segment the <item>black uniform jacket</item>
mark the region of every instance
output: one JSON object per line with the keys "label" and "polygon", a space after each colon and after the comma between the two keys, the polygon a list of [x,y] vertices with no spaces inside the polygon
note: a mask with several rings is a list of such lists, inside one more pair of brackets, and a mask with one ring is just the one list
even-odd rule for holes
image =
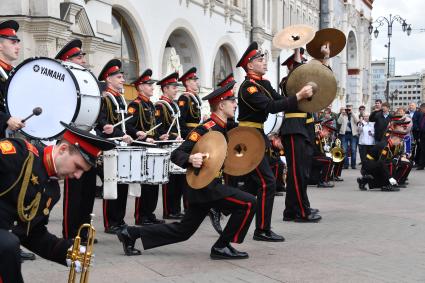
{"label": "black uniform jacket", "polygon": [[112,99],[107,95],[102,96],[102,104],[100,112],[97,121],[96,131],[99,136],[106,138],[116,137],[120,137],[124,136],[124,132],[122,130],[122,125],[117,125],[114,129],[112,134],[107,134],[103,133],[103,127],[107,124],[111,124],[113,125],[117,123],[122,120],[121,114],[117,112],[117,110],[125,110],[126,104],[125,100],[123,96],[111,90],[106,89],[106,92],[112,94],[118,104],[119,109],[117,107]]}
{"label": "black uniform jacket", "polygon": [[[53,206],[60,199],[60,188],[56,179],[49,178],[45,163],[48,162],[47,153],[49,147],[45,148],[38,148],[21,139],[3,139],[0,144],[0,229],[9,230],[13,228],[14,233],[19,237],[22,245],[46,259],[51,260],[65,265],[66,253],[68,249],[72,244],[69,240],[61,239],[48,232],[47,226],[49,214]],[[35,198],[38,192],[42,195],[40,201],[35,217],[28,223],[21,220],[18,214],[18,197],[21,190],[22,178],[15,184],[21,172],[24,163],[30,153],[34,155],[33,167],[31,173],[24,201],[24,206],[28,206]],[[29,231],[27,235],[28,224],[29,226]],[[4,192],[11,188],[7,193]]]}
{"label": "black uniform jacket", "polygon": [[[192,165],[188,161],[192,150],[198,140],[205,134],[210,131],[220,131],[226,138],[226,124],[218,118],[212,115],[212,117],[196,128],[191,132],[186,140],[175,150],[171,153],[171,161],[182,168],[186,168]],[[206,188],[195,190],[188,187],[187,193],[188,199],[190,203],[202,203],[214,201],[234,195],[238,189],[222,184],[222,178],[220,172],[217,172],[217,176]]]}
{"label": "black uniform jacket", "polygon": [[[134,139],[138,138],[136,132],[140,131],[147,132],[151,129],[155,127],[156,123],[155,118],[155,107],[148,97],[141,94],[140,93],[138,97],[128,105],[128,114],[134,116],[126,122],[126,127],[127,133]],[[146,138],[157,138],[156,132],[157,133],[156,129],[150,132],[149,132]]]}
{"label": "black uniform jacket", "polygon": [[[0,75],[0,139],[5,137],[5,133],[7,126],[7,121],[9,120],[10,116],[7,112],[5,103],[6,87],[7,81],[3,78]],[[10,75],[10,71],[11,71],[13,67],[0,60],[0,65],[8,76]]]}
{"label": "black uniform jacket", "polygon": [[178,105],[180,109],[180,120],[181,134],[183,138],[186,138],[189,133],[194,127],[187,124],[187,123],[194,124],[199,124],[201,120],[201,99],[195,94],[190,95],[189,93],[185,92],[178,98]]}
{"label": "black uniform jacket", "polygon": [[264,123],[267,119],[269,113],[278,113],[284,111],[294,111],[297,107],[297,98],[294,96],[287,98],[280,95],[274,90],[269,81],[261,78],[254,78],[246,77],[239,89],[238,98],[239,113],[238,120],[240,121],[246,121],[258,123]]}
{"label": "black uniform jacket", "polygon": [[[156,129],[159,136],[166,134],[174,119],[172,111],[168,107],[165,103],[158,101],[155,105],[155,117],[157,125],[161,123],[161,126]],[[169,139],[172,140],[176,139],[178,135],[177,120],[176,120],[169,133]],[[159,99],[165,101],[173,108],[174,114],[178,113],[179,109],[176,103],[166,97],[163,96]]]}

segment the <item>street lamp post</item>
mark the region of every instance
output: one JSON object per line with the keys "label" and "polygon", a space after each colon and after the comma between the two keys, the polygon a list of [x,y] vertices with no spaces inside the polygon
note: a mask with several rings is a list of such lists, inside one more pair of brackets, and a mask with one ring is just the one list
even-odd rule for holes
{"label": "street lamp post", "polygon": [[403,32],[406,32],[409,37],[411,35],[412,29],[410,24],[407,24],[405,19],[398,15],[394,16],[390,14],[388,18],[382,16],[378,18],[375,22],[377,24],[375,28],[371,22],[368,28],[369,34],[373,33],[375,38],[377,38],[379,34],[378,28],[382,26],[387,25],[387,34],[388,40],[387,47],[388,51],[387,64],[387,78],[385,94],[386,100],[388,103],[389,95],[389,87],[390,65],[390,52],[392,32],[393,23],[396,21],[400,23],[402,27]]}
{"label": "street lamp post", "polygon": [[399,92],[396,88],[391,94],[389,97],[391,101],[391,109],[395,110],[393,108],[393,104],[394,98],[395,100],[398,96]]}

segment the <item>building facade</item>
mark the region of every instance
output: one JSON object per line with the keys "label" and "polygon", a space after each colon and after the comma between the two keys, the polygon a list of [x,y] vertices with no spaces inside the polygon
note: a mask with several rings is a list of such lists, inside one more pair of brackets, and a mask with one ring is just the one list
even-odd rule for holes
{"label": "building facade", "polygon": [[[372,76],[371,80],[372,84],[372,101],[375,101],[376,99],[380,99],[383,101],[385,101],[386,86],[388,69],[388,61],[386,57],[382,60],[376,60],[372,61],[371,66],[371,72]],[[395,75],[395,57],[390,57],[389,72],[391,78]]]}
{"label": "building facade", "polygon": [[419,105],[423,101],[422,76],[420,73],[410,75],[402,76],[394,76],[389,79],[389,101],[392,107],[395,111],[397,108],[402,107],[406,109],[409,103],[413,102]]}
{"label": "building facade", "polygon": [[[337,57],[332,60],[332,66],[338,81],[338,92],[337,101],[332,105],[336,108],[348,101],[356,105],[367,100],[370,89],[368,66],[370,66],[370,37],[366,30],[369,23],[372,0],[257,0],[106,0],[2,0],[0,7],[0,20],[11,19],[17,20],[20,25],[19,35],[23,41],[19,61],[29,57],[38,56],[53,57],[70,39],[77,38],[82,40],[90,70],[97,75],[105,63],[112,58],[118,58],[122,60],[127,82],[132,82],[145,68],[152,68],[154,78],[160,78],[176,70],[181,74],[193,66],[197,67],[203,95],[215,87],[217,82],[230,73],[234,73],[237,81],[241,82],[245,75],[242,70],[236,69],[235,65],[251,41],[257,41],[268,58],[268,72],[267,77],[276,89],[281,78],[286,75],[286,69],[280,65],[293,51],[282,50],[272,47],[272,36],[284,27],[295,24],[308,24],[317,29],[321,27],[336,27],[345,32],[348,38],[347,48]],[[133,88],[126,86],[126,97],[131,100],[136,95]],[[321,10],[326,19],[320,19]]]}

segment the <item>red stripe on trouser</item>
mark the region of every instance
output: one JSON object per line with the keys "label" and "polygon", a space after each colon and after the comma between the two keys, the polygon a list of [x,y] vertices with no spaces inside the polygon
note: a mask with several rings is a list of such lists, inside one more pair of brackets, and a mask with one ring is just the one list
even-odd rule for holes
{"label": "red stripe on trouser", "polygon": [[247,208],[244,219],[243,219],[242,223],[236,233],[233,239],[233,242],[238,242],[239,235],[241,231],[245,225],[251,211],[251,206],[253,205],[249,202],[244,202],[230,197],[226,197],[225,199],[232,202],[243,205],[246,205],[247,207]]}
{"label": "red stripe on trouser", "polygon": [[167,199],[167,192],[168,186],[169,185],[165,184],[163,185],[162,185],[163,201],[163,215],[168,216]]}
{"label": "red stripe on trouser", "polygon": [[293,174],[296,192],[297,198],[301,211],[302,217],[305,217],[305,212],[302,203],[299,190],[298,180],[296,174],[296,164],[294,150],[294,142],[292,134],[291,137],[291,146],[292,160],[292,164]]}
{"label": "red stripe on trouser", "polygon": [[69,181],[68,177],[66,177],[65,182],[65,212],[63,216],[64,225],[65,238],[67,239],[69,238],[68,231],[68,215],[69,203],[68,205],[69,197]]}
{"label": "red stripe on trouser", "polygon": [[391,163],[389,164],[390,168],[390,175],[392,178],[393,172],[393,164]]}
{"label": "red stripe on trouser", "polygon": [[397,182],[399,182],[404,175],[405,175],[407,170],[408,170],[409,166],[407,165],[405,165],[405,167],[401,175],[398,179]]}
{"label": "red stripe on trouser", "polygon": [[263,190],[262,195],[261,212],[261,222],[260,229],[264,229],[265,221],[265,214],[266,190],[266,184],[264,179],[262,175],[258,169],[258,167],[257,166],[256,171],[261,181],[262,186]]}
{"label": "red stripe on trouser", "polygon": [[139,220],[140,214],[139,215],[140,204],[140,197],[137,197],[136,200],[135,211],[136,209],[136,221],[141,221]]}
{"label": "red stripe on trouser", "polygon": [[109,224],[107,212],[107,200],[103,200],[103,213],[105,225],[105,228],[109,228]]}

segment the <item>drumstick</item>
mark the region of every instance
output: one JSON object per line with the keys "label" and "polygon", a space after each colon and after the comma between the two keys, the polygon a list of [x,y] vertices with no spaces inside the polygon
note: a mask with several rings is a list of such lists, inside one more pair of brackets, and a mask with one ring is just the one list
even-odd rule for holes
{"label": "drumstick", "polygon": [[154,143],[181,143],[185,141],[183,140],[161,140],[157,141],[154,141]]}
{"label": "drumstick", "polygon": [[119,122],[111,126],[113,127],[113,128],[123,123],[132,118],[132,116],[130,116],[128,117],[123,120],[122,120]]}
{"label": "drumstick", "polygon": [[157,128],[163,124],[161,123],[160,123],[154,127],[150,129],[146,132],[145,133],[147,134],[153,131]]}
{"label": "drumstick", "polygon": [[107,140],[111,140],[112,141],[117,140],[121,140],[124,138],[122,137],[113,137],[111,138],[107,138]]}
{"label": "drumstick", "polygon": [[33,116],[36,115],[34,116],[39,116],[42,112],[42,108],[40,107],[36,107],[32,110],[32,114],[28,116],[22,120],[20,121],[23,123],[24,123]]}
{"label": "drumstick", "polygon": [[173,126],[176,121],[177,117],[174,117],[174,118],[166,134],[166,135],[170,135],[169,134]]}
{"label": "drumstick", "polygon": [[147,142],[135,141],[132,142],[135,143],[145,145],[154,146],[158,146],[156,144]]}

